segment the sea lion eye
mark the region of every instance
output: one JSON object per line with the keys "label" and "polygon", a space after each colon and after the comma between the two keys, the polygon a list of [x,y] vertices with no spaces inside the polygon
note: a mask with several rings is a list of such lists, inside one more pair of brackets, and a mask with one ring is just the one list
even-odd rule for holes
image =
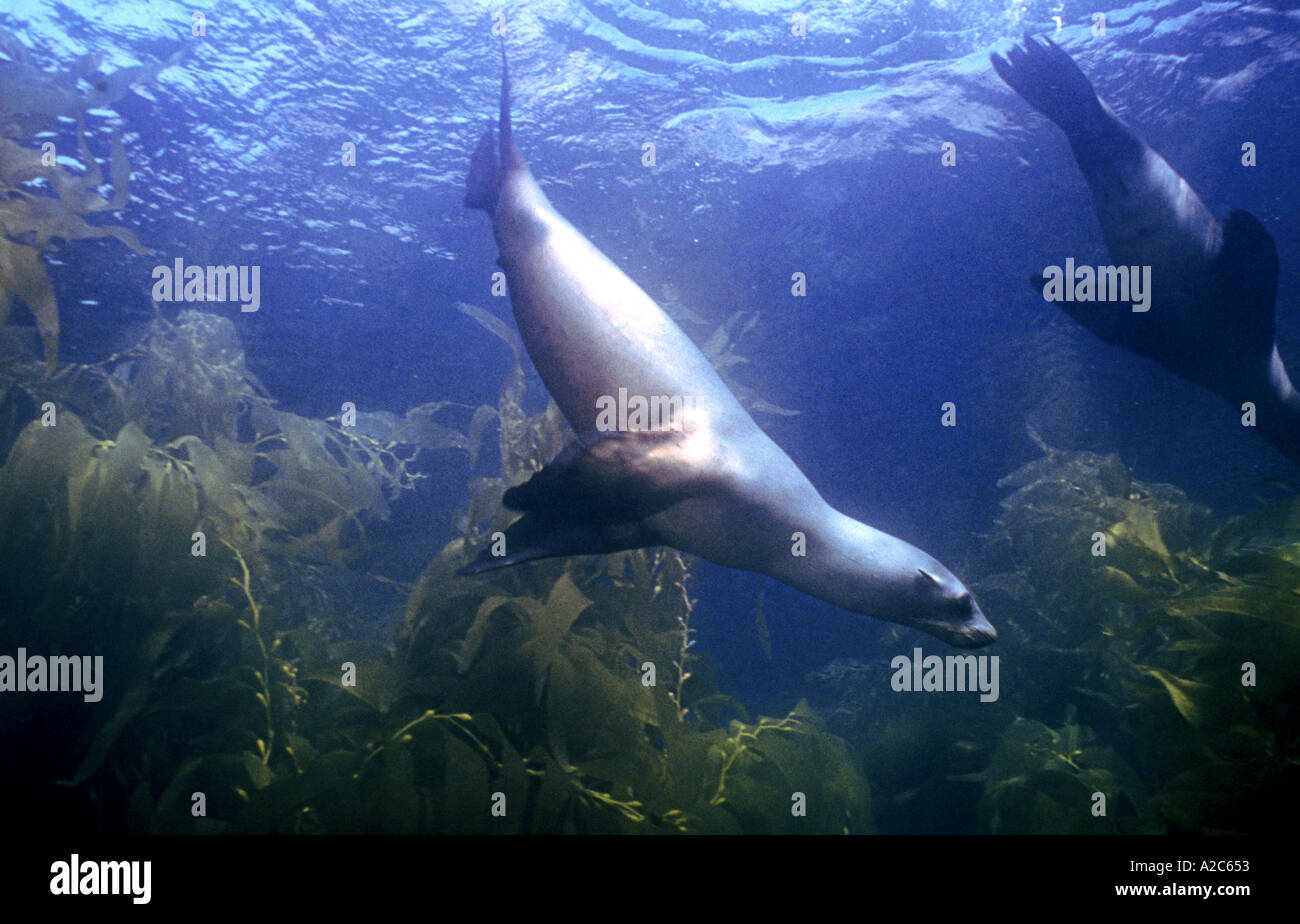
{"label": "sea lion eye", "polygon": [[969,591],[963,591],[955,600],[955,608],[964,613],[968,613],[972,610],[973,604],[973,600]]}

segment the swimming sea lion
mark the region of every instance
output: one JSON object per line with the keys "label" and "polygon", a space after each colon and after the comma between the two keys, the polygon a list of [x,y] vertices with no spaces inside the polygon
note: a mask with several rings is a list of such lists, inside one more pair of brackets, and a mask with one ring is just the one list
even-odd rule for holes
{"label": "swimming sea lion", "polygon": [[[496,558],[487,549],[460,573],[472,573],[544,557],[597,554],[664,544],[724,565],[763,573],[846,609],[920,629],[962,648],[993,642],[997,634],[960,580],[929,554],[832,509],[793,462],[752,420],[697,348],[652,299],[552,207],[512,139],[508,68],[503,75],[499,117],[499,155],[490,124],[472,158],[465,204],[490,214],[516,320],[528,351],[553,398],[579,437],[544,469],[505,493],[504,504],[525,514],[506,530],[506,554]],[[598,408],[622,395],[683,401],[691,409],[680,427],[600,429]]]}
{"label": "swimming sea lion", "polygon": [[1070,56],[1048,38],[1041,44],[1027,37],[1023,49],[1014,46],[1005,57],[990,55],[995,70],[1012,89],[1064,131],[1091,191],[1111,259],[1116,266],[1150,266],[1150,310],[1137,312],[1122,302],[1060,302],[1063,309],[1098,337],[1152,359],[1186,379],[1209,388],[1240,410],[1246,402],[1254,403],[1259,433],[1294,461],[1300,462],[1300,401],[1276,348],[1274,308],[1278,271],[1277,247],[1264,227],[1250,213],[1235,209],[1221,225],[1183,178],[1166,161],[1120,121]]}

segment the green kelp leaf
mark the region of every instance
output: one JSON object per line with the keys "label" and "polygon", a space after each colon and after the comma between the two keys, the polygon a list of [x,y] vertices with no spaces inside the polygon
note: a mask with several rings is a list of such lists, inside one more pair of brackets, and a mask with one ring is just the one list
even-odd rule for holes
{"label": "green kelp leaf", "polygon": [[1280,767],[1278,748],[1272,734],[1247,724],[1237,723],[1212,738],[1211,748],[1219,758],[1245,764],[1266,765],[1272,763]]}
{"label": "green kelp leaf", "polygon": [[492,615],[501,607],[512,602],[513,598],[499,595],[487,598],[479,607],[471,624],[458,650],[454,656],[459,671],[462,675],[470,669],[487,633]]}
{"label": "green kelp leaf", "polygon": [[1228,572],[1225,583],[1240,584],[1240,578],[1254,583],[1260,583],[1279,588],[1292,588],[1300,585],[1300,544],[1288,543],[1281,537],[1273,537],[1278,544],[1265,548],[1253,548],[1241,551],[1219,564],[1223,572]]}
{"label": "green kelp leaf", "polygon": [[1202,656],[1211,655],[1223,650],[1225,643],[1222,639],[1215,637],[1209,638],[1200,637],[1196,638],[1182,638],[1161,645],[1155,652],[1154,657],[1166,655],[1185,655]]}
{"label": "green kelp leaf", "polygon": [[[102,209],[112,212],[124,209],[130,200],[130,170],[124,145],[119,132],[114,131],[111,137],[110,160],[110,182],[113,188],[113,199],[103,202]],[[90,159],[89,152],[85,150],[83,159]],[[92,210],[100,210],[100,207],[92,206]],[[81,138],[84,146],[84,132]]]}
{"label": "green kelp leaf", "polygon": [[196,437],[185,436],[168,445],[168,449],[187,458],[201,494],[203,514],[217,522],[221,534],[237,545],[248,548],[261,548],[271,537],[285,531],[280,521],[281,512],[278,506],[263,494],[245,483],[251,475],[251,463],[248,476],[241,478],[230,468],[219,454]]}
{"label": "green kelp leaf", "polygon": [[[81,216],[92,212],[120,210],[129,201],[129,170],[119,135],[114,132],[111,157],[114,198],[107,201],[97,192],[103,181],[102,172],[86,146],[84,130],[78,121],[78,143],[86,173],[76,175],[55,164],[47,164],[38,152],[22,148],[7,139],[0,146],[0,325],[5,324],[14,298],[23,302],[34,317],[43,345],[47,372],[53,372],[57,361],[60,322],[56,298],[41,257],[52,239],[74,240],[92,238],[114,237],[138,253],[147,253],[130,230],[118,225],[89,225]],[[54,194],[33,194],[31,180],[44,179],[43,190]],[[20,91],[2,77],[8,95]],[[15,65],[9,62],[10,78]]]}
{"label": "green kelp leaf", "polygon": [[1139,584],[1132,576],[1117,568],[1107,565],[1102,565],[1097,570],[1097,576],[1109,596],[1126,603],[1140,603],[1149,601],[1155,595],[1150,591]]}
{"label": "green kelp leaf", "polygon": [[580,591],[566,571],[557,579],[541,609],[532,611],[534,622],[532,627],[533,635],[520,649],[532,661],[535,679],[534,694],[536,701],[540,702],[551,663],[555,658],[561,643],[568,634],[575,621],[592,602]]}
{"label": "green kelp leaf", "polygon": [[467,435],[466,446],[469,456],[469,462],[471,469],[476,465],[484,433],[488,425],[493,421],[497,419],[498,413],[496,408],[485,404],[478,407],[475,411],[470,423]]}
{"label": "green kelp leaf", "polygon": [[185,436],[166,445],[168,450],[182,452],[191,465],[198,483],[208,503],[236,517],[253,515],[248,505],[237,489],[243,486],[235,483],[233,474],[215,451],[196,436]]}
{"label": "green kelp leaf", "polygon": [[[269,769],[261,764],[260,758],[247,752],[211,754],[186,759],[179,765],[154,808],[151,820],[152,834],[202,833],[212,821],[229,820],[240,812],[249,796],[272,782],[274,778]],[[191,813],[191,795],[196,792],[204,792],[209,819],[194,818]]]}
{"label": "green kelp leaf", "polygon": [[748,386],[732,381],[729,386],[736,396],[738,401],[752,414],[757,413],[778,416],[797,416],[802,412],[779,406],[759,396],[756,390]]}
{"label": "green kelp leaf", "polygon": [[297,515],[304,526],[318,528],[350,513],[375,510],[386,513],[382,490],[382,476],[365,468],[352,454],[353,444],[324,422],[277,413],[278,432],[274,436],[281,446],[263,450],[264,457],[276,468],[277,476],[263,485],[263,490],[285,509]]}
{"label": "green kelp leaf", "polygon": [[69,477],[68,488],[70,525],[74,533],[85,527],[92,530],[110,529],[114,525],[121,527],[133,521],[135,512],[130,491],[140,473],[150,443],[146,435],[134,424],[126,424],[118,434],[116,439],[98,444],[92,451],[90,460],[79,473]]}
{"label": "green kelp leaf", "polygon": [[718,363],[724,356],[724,352],[730,341],[730,333],[725,326],[720,326],[714,332],[706,343],[701,346],[701,351],[716,367]]}
{"label": "green kelp leaf", "polygon": [[274,775],[271,771],[262,761],[260,757],[249,752],[243,752],[240,756],[251,783],[256,789],[264,789],[274,781]]}
{"label": "green kelp leaf", "polygon": [[1207,719],[1206,702],[1211,696],[1218,694],[1218,690],[1208,685],[1176,676],[1161,669],[1142,665],[1133,665],[1138,671],[1159,681],[1164,688],[1174,706],[1187,722],[1194,727],[1201,727]]}
{"label": "green kelp leaf", "polygon": [[[491,804],[491,794],[496,788],[488,764],[477,750],[453,734],[443,734],[440,741],[441,759],[431,760],[422,748],[416,752],[417,765],[422,768],[431,768],[435,775],[429,787],[431,809],[429,833],[452,834],[487,833],[493,819],[486,807]],[[507,807],[523,810],[522,799]],[[508,801],[514,793],[507,793]]]}
{"label": "green kelp leaf", "polygon": [[547,734],[551,750],[565,765],[573,764],[590,777],[619,781],[637,790],[647,786],[659,770],[656,751],[646,731],[659,723],[652,690],[637,682],[638,674],[630,667],[620,674],[610,670],[584,642],[573,637],[550,663],[549,682],[545,685]]}
{"label": "green kelp leaf", "polygon": [[[452,406],[452,402],[438,401],[410,408],[390,432],[380,438],[387,444],[410,444],[433,450],[452,448],[469,450],[468,438],[454,429],[433,420],[437,413],[447,407]],[[496,410],[491,409],[494,416]]]}
{"label": "green kelp leaf", "polygon": [[46,196],[28,196],[24,198],[0,200],[0,220],[9,226],[25,229],[24,240],[32,242],[39,251],[43,251],[50,241],[57,238],[66,240],[91,239],[110,237],[115,238],[137,253],[146,254],[152,252],[142,246],[132,231],[120,225],[90,225],[67,203],[55,198]]}
{"label": "green kelp leaf", "polygon": [[100,442],[90,435],[77,415],[67,410],[59,410],[57,427],[46,427],[34,420],[22,429],[14,442],[5,465],[0,468],[0,498],[5,505],[27,504],[42,498],[76,467],[83,464]]}
{"label": "green kelp leaf", "polygon": [[634,585],[644,593],[649,593],[655,588],[650,569],[650,553],[646,550],[637,550],[627,553]]}
{"label": "green kelp leaf", "polygon": [[65,785],[78,786],[94,775],[126,726],[147,703],[151,692],[150,686],[146,680],[136,683],[123,697],[112,717],[97,730],[89,749],[79,766],[71,778]]}
{"label": "green kelp leaf", "polygon": [[[304,673],[303,678],[323,681],[343,690],[352,696],[382,712],[386,711],[401,693],[402,679],[386,655],[373,653],[367,654],[364,646],[350,652],[351,645],[342,644],[333,647],[330,659],[334,661],[332,668],[326,662],[309,673]],[[355,685],[344,685],[343,680],[343,666],[345,662],[355,665]]]}
{"label": "green kelp leaf", "polygon": [[[1122,792],[1128,795],[1136,807],[1146,803],[1149,793],[1145,784],[1132,767],[1110,746],[1090,745],[1082,748],[1076,756],[1076,762],[1082,767],[1086,768],[1081,775],[1094,790],[1106,791],[1108,796]],[[1106,786],[1091,786],[1096,777],[1089,774],[1105,774]]]}
{"label": "green kelp leaf", "polygon": [[1174,565],[1172,557],[1161,534],[1157,510],[1151,505],[1141,502],[1131,502],[1126,505],[1126,517],[1106,530],[1108,544],[1122,550],[1126,546],[1136,546],[1142,550],[1155,556],[1163,565],[1168,575],[1174,576]]}
{"label": "green kelp leaf", "polygon": [[[1261,820],[1259,814],[1260,802],[1264,792],[1257,779],[1240,764],[1216,761],[1198,766],[1179,774],[1155,797],[1155,802],[1162,814],[1176,825],[1188,831],[1244,832],[1259,826]],[[1265,821],[1264,828],[1272,827]]]}
{"label": "green kelp leaf", "polygon": [[166,699],[150,704],[149,714],[172,712],[179,714],[228,714],[236,708],[231,704],[242,704],[248,696],[248,684],[234,675],[224,674],[209,678],[199,679],[184,676],[168,686],[168,695]]}
{"label": "green kelp leaf", "polygon": [[[7,321],[12,298],[17,297],[28,308],[36,322],[44,349],[47,371],[52,371],[57,360],[60,325],[55,295],[37,248],[10,240],[0,234],[0,286],[6,294],[1,305],[4,310],[0,321]],[[6,217],[0,212],[0,223]]]}
{"label": "green kelp leaf", "polygon": [[568,572],[563,572],[555,582],[547,598],[544,612],[539,616],[556,639],[566,634],[573,623],[592,602],[578,588]]}
{"label": "green kelp leaf", "polygon": [[130,363],[124,406],[128,417],[162,440],[192,434],[211,446],[244,486],[252,482],[254,444],[241,442],[241,426],[253,426],[259,436],[271,431],[263,415],[274,417],[268,411],[270,403],[256,377],[249,370],[232,321],[217,315],[186,309],[173,321],[156,317]]}
{"label": "green kelp leaf", "polygon": [[[37,416],[37,409],[34,401],[24,389],[19,386],[6,387],[0,384],[0,466],[3,466],[13,445],[24,427]],[[5,359],[0,356],[0,368],[4,365]],[[4,329],[0,326],[0,337]]]}
{"label": "green kelp leaf", "polygon": [[1172,600],[1164,605],[1164,610],[1170,614],[1189,619],[1217,614],[1230,614],[1293,629],[1300,629],[1300,619],[1297,615],[1298,602],[1291,593],[1266,590],[1252,584]]}
{"label": "green kelp leaf", "polygon": [[1027,785],[1035,791],[1052,799],[1068,809],[1073,809],[1082,812],[1091,812],[1092,789],[1079,774],[1059,769],[1049,769],[1030,774],[1026,779]]}
{"label": "green kelp leaf", "polygon": [[687,703],[695,713],[713,718],[713,713],[725,714],[720,711],[724,708],[730,711],[742,722],[747,724],[752,721],[749,712],[741,702],[732,696],[721,693],[713,693],[696,698],[688,698]]}
{"label": "green kelp leaf", "polygon": [[470,317],[509,346],[517,361],[521,358],[523,350],[523,344],[518,334],[504,322],[492,314],[476,306],[461,302],[456,302],[455,306],[458,310]]}
{"label": "green kelp leaf", "polygon": [[389,499],[414,486],[416,476],[406,469],[406,463],[376,442],[318,420],[309,420],[254,404],[249,415],[258,436],[259,456],[271,473],[256,486],[293,537],[288,550],[295,555],[316,555],[334,564],[346,565],[367,550],[367,523],[388,517]]}
{"label": "green kelp leaf", "polygon": [[191,474],[178,463],[162,454],[154,452],[145,455],[141,465],[148,478],[140,501],[140,516],[142,520],[141,553],[147,568],[151,561],[174,565],[188,556],[193,526],[198,521],[199,497],[196,483]]}
{"label": "green kelp leaf", "polygon": [[349,750],[335,750],[320,755],[299,773],[283,774],[263,789],[248,792],[249,799],[234,819],[232,832],[248,834],[268,833],[291,830],[292,819],[308,804],[318,800],[329,809],[328,814],[333,822],[336,814],[343,817],[332,830],[342,831],[359,830],[359,820],[349,816],[354,804],[349,798],[353,775],[359,763],[358,754]]}
{"label": "green kelp leaf", "polygon": [[[238,442],[218,432],[213,437],[210,448],[233,482],[241,487],[248,486],[253,480],[253,472],[258,458],[251,444]],[[220,472],[214,467],[209,467],[209,472]],[[199,444],[207,448],[207,444],[199,440]]]}
{"label": "green kelp leaf", "polygon": [[1002,734],[986,771],[987,778],[993,782],[1019,776],[1026,776],[1051,764],[1053,757],[1061,752],[1063,744],[1059,735],[1043,723],[1024,717],[1017,717]]}
{"label": "green kelp leaf", "polygon": [[800,412],[780,407],[760,397],[756,390],[735,380],[727,371],[736,366],[748,363],[749,359],[736,353],[736,344],[756,326],[761,313],[738,311],[732,314],[721,326],[717,327],[709,338],[699,349],[724,380],[739,402],[751,413],[763,413],[781,416],[794,416]]}
{"label": "green kelp leaf", "polygon": [[992,834],[1025,835],[1111,833],[1114,823],[1107,817],[1092,816],[1091,791],[1071,774],[1058,771],[1041,771],[1030,775],[1013,777],[994,784],[980,801],[979,814],[986,831]]}
{"label": "green kelp leaf", "polygon": [[364,789],[373,799],[371,810],[367,813],[372,819],[364,830],[376,833],[406,835],[422,833],[426,826],[424,796],[416,786],[415,780],[416,770],[413,754],[409,746],[386,747],[375,761],[368,764],[363,772],[362,781],[372,783]]}
{"label": "green kelp leaf", "polygon": [[[761,717],[756,724],[732,723],[729,733],[715,752],[717,788],[708,803],[730,810],[747,833],[791,832],[816,833],[839,833],[844,827],[846,818],[860,818],[867,812],[867,790],[843,741],[823,732],[803,702],[785,719]],[[791,814],[792,795],[797,792],[803,793],[807,815],[802,818]]]}

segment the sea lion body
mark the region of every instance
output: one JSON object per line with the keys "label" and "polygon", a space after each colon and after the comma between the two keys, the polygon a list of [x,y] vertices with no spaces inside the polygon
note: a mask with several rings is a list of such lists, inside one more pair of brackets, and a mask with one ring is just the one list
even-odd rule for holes
{"label": "sea lion body", "polygon": [[[579,437],[542,471],[505,493],[505,504],[524,513],[506,532],[507,555],[495,559],[487,550],[462,571],[471,573],[542,557],[601,553],[664,544],[724,565],[764,573],[846,609],[922,629],[963,648],[987,644],[997,636],[963,584],[928,553],[833,510],[788,456],[755,423],[690,339],[638,286],[550,205],[515,146],[509,118],[508,71],[502,86],[499,154],[489,129],[472,160],[466,204],[490,213],[516,320],[527,349],[554,400]],[[621,392],[632,395],[673,397],[689,401],[691,410],[681,428],[602,433],[598,428],[598,402]]]}
{"label": "sea lion body", "polygon": [[990,56],[995,70],[1011,88],[1064,131],[1089,188],[1113,265],[1150,268],[1151,290],[1149,310],[1136,313],[1127,302],[1063,302],[1060,307],[1100,338],[1157,361],[1171,371],[1218,394],[1235,407],[1254,405],[1260,434],[1295,461],[1300,462],[1300,402],[1276,348],[1274,311],[1278,270],[1277,250],[1267,230],[1249,213],[1236,209],[1220,224],[1183,177],[1120,120],[1095,91],[1075,62],[1048,38],[1041,44],[1027,37],[1023,48],[1013,47],[1005,57]]}

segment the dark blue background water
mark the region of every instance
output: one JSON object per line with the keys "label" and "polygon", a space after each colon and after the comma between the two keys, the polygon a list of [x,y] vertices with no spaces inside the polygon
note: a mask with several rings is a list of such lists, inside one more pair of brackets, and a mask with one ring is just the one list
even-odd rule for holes
{"label": "dark blue background water", "polygon": [[[515,78],[517,137],[553,204],[657,299],[673,299],[710,322],[687,327],[700,340],[736,310],[763,312],[740,348],[739,379],[799,416],[759,419],[837,508],[924,547],[966,577],[998,507],[997,479],[1034,456],[1027,420],[1054,446],[1119,452],[1141,479],[1172,482],[1226,514],[1273,495],[1292,466],[1240,427],[1232,409],[1147,362],[1099,343],[1032,293],[1026,279],[1050,262],[1106,262],[1089,195],[1061,134],[1010,92],[987,65],[989,49],[1026,31],[1054,31],[1118,112],[1178,169],[1219,216],[1233,206],[1253,211],[1276,238],[1282,262],[1277,320],[1282,355],[1300,363],[1300,229],[1295,122],[1300,100],[1300,16],[1278,4],[1143,3],[1108,10],[1105,38],[1088,35],[1090,6],[1069,2],[693,2],[381,3],[300,3],[225,3],[208,17],[206,38],[190,36],[191,8],[181,3],[5,3],[0,18],[48,71],[64,70],[82,53],[105,54],[109,68],[160,59],[185,46],[185,62],[91,120],[92,148],[105,155],[110,127],[125,129],[136,197],[120,218],[161,255],[141,258],[106,240],[55,246],[52,273],[64,318],[63,360],[94,361],[133,342],[152,313],[148,291],[155,262],[260,264],[262,311],[209,306],[235,319],[253,368],[284,407],[307,415],[334,415],[344,401],[397,412],[433,400],[491,404],[510,360],[499,343],[453,306],[469,301],[508,319],[508,302],[487,292],[496,254],[486,218],[461,207],[467,158],[494,103],[499,71],[491,14],[502,8]],[[806,672],[837,656],[879,652],[891,627],[855,618],[767,579],[698,564],[699,643],[714,656],[726,690],[767,711],[788,708]],[[433,478],[394,514],[387,567],[406,580],[450,537],[471,471],[461,453],[429,457]],[[762,589],[775,648],[767,662],[753,630],[753,602]],[[957,429],[938,426],[943,401],[958,406]],[[1259,167],[1240,165],[1241,142],[1257,144]],[[357,143],[357,167],[339,166],[343,142]],[[808,276],[808,297],[790,296],[794,271]],[[791,36],[791,13],[807,14],[807,37]],[[940,145],[956,144],[958,166],[941,167]],[[642,167],[642,143],[655,143],[657,165]],[[545,392],[530,371],[537,410]]]}

